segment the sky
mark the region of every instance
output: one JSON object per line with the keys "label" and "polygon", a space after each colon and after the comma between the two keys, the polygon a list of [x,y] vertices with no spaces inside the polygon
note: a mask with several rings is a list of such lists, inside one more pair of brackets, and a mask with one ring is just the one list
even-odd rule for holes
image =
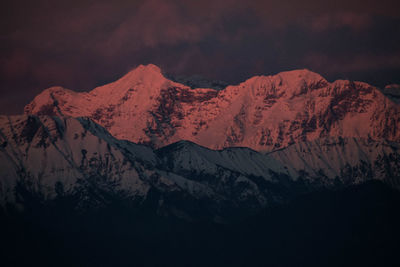
{"label": "sky", "polygon": [[208,79],[216,79],[235,84],[255,75],[269,75],[288,70],[306,68],[319,73],[330,81],[341,79],[362,80],[380,87],[393,83],[400,83],[400,4],[398,0],[339,0],[333,1],[311,0],[187,0],[183,1],[171,0],[115,0],[111,1],[93,0],[68,1],[60,0],[13,0],[2,4],[0,11],[0,114],[19,114],[23,112],[23,107],[45,88],[58,85],[77,91],[88,91],[97,86],[114,81],[136,66],[151,63],[158,65],[164,72],[175,75],[200,75]]}

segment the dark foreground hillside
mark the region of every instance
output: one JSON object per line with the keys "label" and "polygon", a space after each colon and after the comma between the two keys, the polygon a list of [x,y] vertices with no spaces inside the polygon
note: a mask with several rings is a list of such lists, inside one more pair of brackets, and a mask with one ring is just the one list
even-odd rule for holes
{"label": "dark foreground hillside", "polygon": [[1,216],[0,250],[2,266],[400,266],[399,250],[400,246],[400,193],[379,182],[374,181],[361,185],[333,191],[322,191],[300,196],[286,204],[268,208],[256,216],[241,221],[223,225],[204,221],[190,222],[174,218],[157,215],[155,211],[159,200],[155,191],[138,210],[137,204],[117,195],[100,196],[103,201],[102,208],[77,209],[74,198],[65,197],[49,202],[27,192],[22,192],[20,201],[26,206],[25,213],[18,212],[12,207],[8,207],[7,216],[3,209]]}

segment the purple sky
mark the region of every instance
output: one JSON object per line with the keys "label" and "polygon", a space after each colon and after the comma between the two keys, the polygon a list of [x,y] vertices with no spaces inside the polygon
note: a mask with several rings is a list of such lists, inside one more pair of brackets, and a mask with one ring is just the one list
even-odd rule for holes
{"label": "purple sky", "polygon": [[400,82],[400,5],[398,0],[363,1],[347,0],[326,1],[314,0],[245,1],[241,0],[201,0],[172,1],[150,0],[146,1],[118,0],[111,1],[93,0],[70,1],[29,0],[16,0],[3,3],[0,12],[0,114],[21,114],[23,106],[44,89],[55,84],[78,91],[89,90],[96,86],[113,81],[138,64],[154,63],[168,73],[184,75],[198,74],[210,79],[224,80],[230,83],[237,83],[257,74],[270,74],[297,68],[308,68],[321,74],[329,80],[341,78],[366,81],[378,86]]}

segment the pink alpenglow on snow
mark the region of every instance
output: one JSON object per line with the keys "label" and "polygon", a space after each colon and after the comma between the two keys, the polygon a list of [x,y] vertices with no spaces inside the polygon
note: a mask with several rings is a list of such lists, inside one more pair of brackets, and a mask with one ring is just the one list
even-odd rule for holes
{"label": "pink alpenglow on snow", "polygon": [[158,148],[180,140],[188,140],[212,149],[221,149],[227,147],[247,147],[260,151],[270,151],[279,149],[301,141],[311,141],[323,137],[356,137],[400,141],[400,106],[384,95],[380,90],[366,83],[341,80],[330,83],[318,74],[305,69],[285,72],[270,76],[255,76],[237,85],[228,86],[222,90],[203,88],[192,89],[185,85],[171,81],[165,77],[157,66],[151,65],[141,65],[113,83],[95,88],[89,92],[79,93],[60,87],[51,87],[35,97],[33,101],[25,107],[25,113],[30,114],[81,117],[88,117],[106,128],[114,137],[148,145]]}

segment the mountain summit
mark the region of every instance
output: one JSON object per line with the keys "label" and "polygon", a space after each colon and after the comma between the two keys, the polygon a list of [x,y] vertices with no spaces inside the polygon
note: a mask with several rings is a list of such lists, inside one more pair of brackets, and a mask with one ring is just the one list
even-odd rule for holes
{"label": "mountain summit", "polygon": [[157,66],[151,64],[137,67],[115,82],[95,88],[89,92],[78,93],[58,86],[47,89],[37,96],[25,108],[25,113],[38,115],[87,116],[107,129],[114,137],[152,146],[157,148],[182,140],[187,140],[212,149],[219,149],[236,146],[247,147],[260,151],[270,151],[280,149],[300,141],[311,141],[323,137],[339,137],[382,139],[400,142],[400,133],[398,125],[400,121],[400,107],[376,88],[363,82],[340,80],[331,83],[318,74],[305,69],[285,72],[270,76],[255,76],[237,85],[231,85],[222,90],[202,88],[194,89],[166,78]]}

